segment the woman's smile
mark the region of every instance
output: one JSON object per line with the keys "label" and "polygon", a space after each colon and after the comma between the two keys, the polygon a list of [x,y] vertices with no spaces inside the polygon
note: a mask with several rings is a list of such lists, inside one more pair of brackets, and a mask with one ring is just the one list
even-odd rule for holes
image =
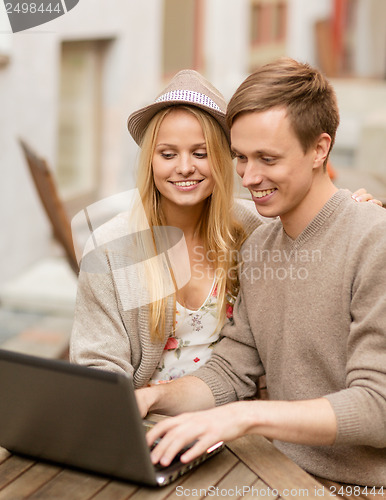
{"label": "woman's smile", "polygon": [[191,191],[197,188],[199,184],[204,180],[202,179],[200,180],[194,180],[174,181],[168,181],[172,184],[178,189],[182,191]]}

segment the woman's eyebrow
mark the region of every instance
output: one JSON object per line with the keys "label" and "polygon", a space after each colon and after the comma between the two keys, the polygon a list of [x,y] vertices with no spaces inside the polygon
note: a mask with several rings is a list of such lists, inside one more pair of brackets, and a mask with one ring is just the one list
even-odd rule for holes
{"label": "woman's eyebrow", "polygon": [[[168,147],[177,148],[177,145],[172,144],[168,143],[160,143],[156,145],[156,147],[160,147],[160,146],[164,147]],[[193,143],[192,148],[206,147],[206,142],[202,142],[202,143],[194,144]]]}

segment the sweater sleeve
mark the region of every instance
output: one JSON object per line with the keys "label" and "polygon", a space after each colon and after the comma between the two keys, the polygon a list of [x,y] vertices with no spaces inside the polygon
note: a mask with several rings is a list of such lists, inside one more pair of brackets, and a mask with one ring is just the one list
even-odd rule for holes
{"label": "sweater sleeve", "polygon": [[349,259],[348,274],[355,277],[351,280],[351,314],[352,320],[347,345],[346,388],[338,392],[326,396],[335,411],[338,427],[336,444],[366,445],[381,448],[386,447],[386,278],[386,233],[384,220],[372,227],[371,236],[360,237],[354,253]]}
{"label": "sweater sleeve", "polygon": [[73,327],[70,340],[70,361],[82,365],[127,373],[133,375],[133,367],[131,363],[131,346],[129,337],[122,320],[116,295],[111,270],[107,270],[104,272],[94,273],[83,270],[79,274],[77,295]]}
{"label": "sweater sleeve", "polygon": [[192,374],[205,382],[212,391],[217,406],[237,400],[252,398],[256,394],[258,378],[265,373],[257,350],[253,335],[249,326],[248,317],[243,298],[242,292],[240,292],[236,301],[233,313],[233,321],[224,326],[221,333],[223,338],[216,346],[210,359],[204,366]]}

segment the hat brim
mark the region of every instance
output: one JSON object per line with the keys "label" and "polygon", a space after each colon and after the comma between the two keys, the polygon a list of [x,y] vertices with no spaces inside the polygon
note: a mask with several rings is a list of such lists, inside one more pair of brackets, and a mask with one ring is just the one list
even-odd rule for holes
{"label": "hat brim", "polygon": [[129,117],[127,123],[128,130],[135,141],[139,146],[141,146],[144,134],[151,120],[160,110],[171,107],[186,106],[198,108],[204,111],[213,117],[221,126],[227,138],[228,142],[230,142],[230,135],[228,126],[227,126],[225,114],[219,111],[197,103],[192,103],[188,101],[184,101],[178,100],[174,101],[170,101],[156,102],[140,109],[132,113]]}

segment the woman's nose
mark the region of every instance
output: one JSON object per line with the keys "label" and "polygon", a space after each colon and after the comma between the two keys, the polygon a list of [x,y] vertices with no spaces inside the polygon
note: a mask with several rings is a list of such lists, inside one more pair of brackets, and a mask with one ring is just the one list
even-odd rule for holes
{"label": "woman's nose", "polygon": [[177,167],[176,168],[176,172],[182,175],[186,176],[191,174],[195,171],[196,167],[194,165],[194,159],[189,155],[181,155],[178,161]]}

